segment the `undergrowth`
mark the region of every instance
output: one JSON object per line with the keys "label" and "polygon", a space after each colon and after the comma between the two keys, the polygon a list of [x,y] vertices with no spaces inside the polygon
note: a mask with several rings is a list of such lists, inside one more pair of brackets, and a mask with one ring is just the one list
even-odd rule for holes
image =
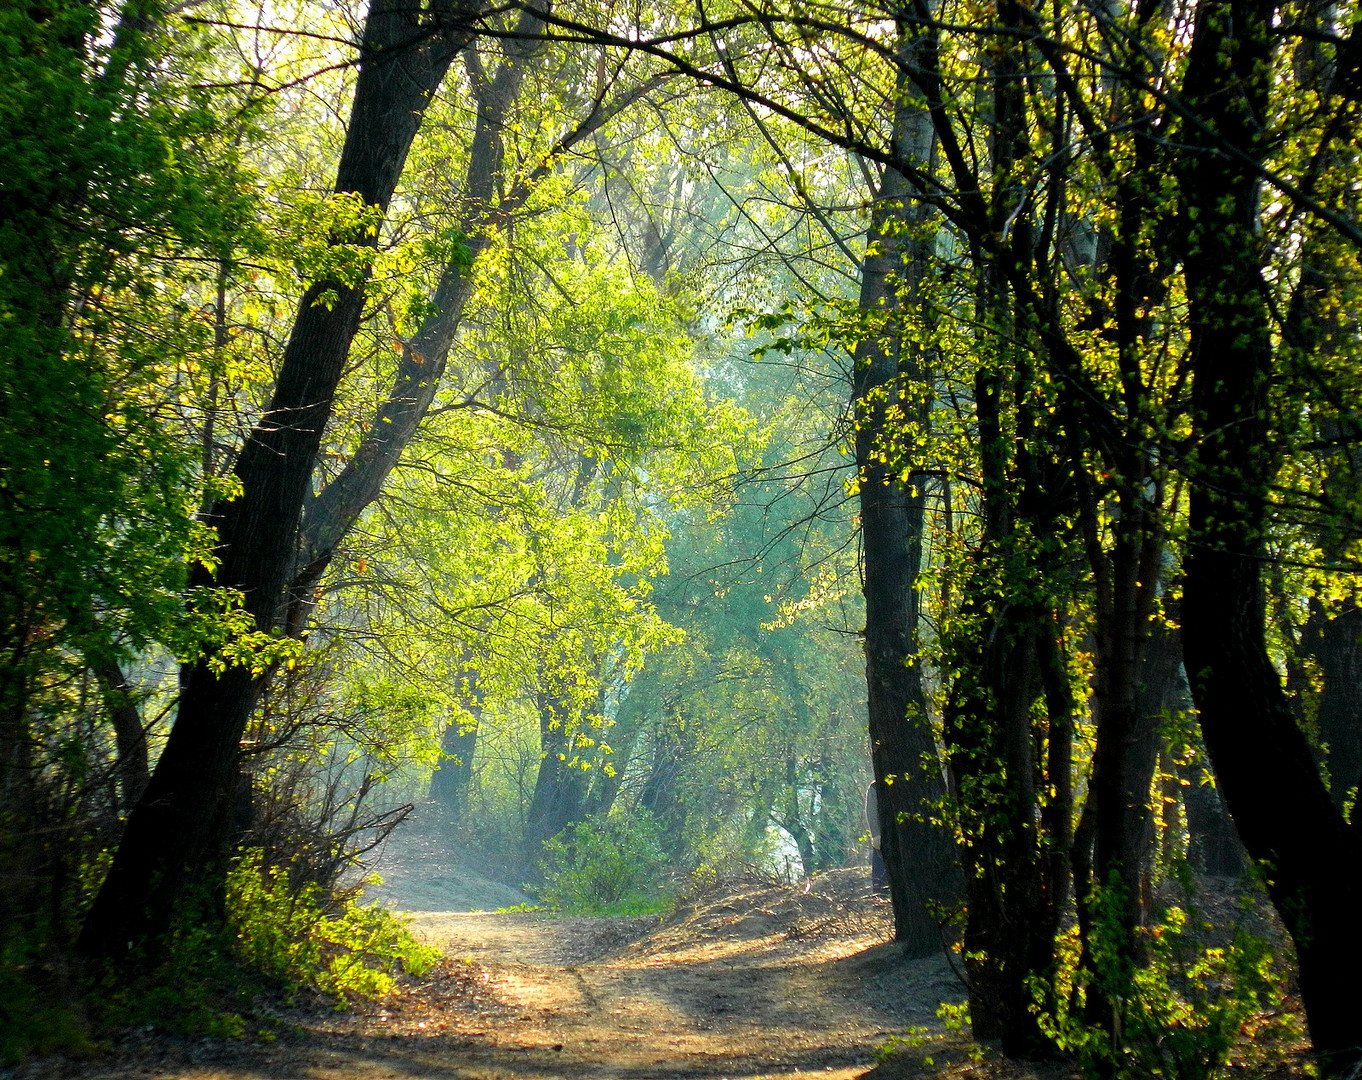
{"label": "undergrowth", "polygon": [[[1121,950],[1120,910],[1114,884],[1097,892],[1093,902],[1092,963],[1079,969],[1074,948],[1068,965],[1067,992],[1059,995],[1060,1006],[1054,1013],[1038,1010],[1042,1028],[1060,1049],[1076,1058],[1083,1075],[1116,1080],[1210,1080],[1228,1073],[1232,1057],[1249,1042],[1259,1058],[1271,1057],[1273,1048],[1287,1047],[1300,1037],[1299,1027],[1283,1009],[1284,980],[1277,968],[1272,943],[1240,926],[1219,928],[1224,944],[1210,944],[1213,927],[1199,919],[1188,887],[1185,906],[1172,906],[1142,936],[1142,955],[1137,959]],[[1096,1024],[1085,1015],[1085,1001],[1096,992],[1107,1005],[1109,1021]]]}
{"label": "undergrowth", "polygon": [[226,927],[211,929],[220,919],[187,917],[164,945],[161,959],[133,978],[111,969],[79,977],[64,961],[36,959],[14,944],[0,951],[0,1067],[13,1065],[32,1055],[81,1055],[97,1049],[96,1036],[141,1027],[174,1035],[215,1038],[272,1037],[277,1024],[267,1003],[293,1004],[313,993],[340,1009],[361,1000],[381,998],[392,991],[399,972],[420,977],[439,959],[439,952],[416,941],[403,921],[385,909],[358,904],[352,895],[334,895],[317,884],[291,885],[287,867],[265,866],[259,849],[244,851],[227,876]]}
{"label": "undergrowth", "polygon": [[543,884],[537,891],[540,900],[549,910],[571,914],[627,916],[663,913],[671,908],[674,900],[663,888],[668,861],[660,844],[661,831],[651,814],[641,810],[633,813],[590,817],[567,828],[544,844]]}
{"label": "undergrowth", "polygon": [[263,867],[259,851],[246,852],[233,869],[228,882],[228,910],[237,958],[249,969],[279,988],[290,1001],[303,989],[313,988],[332,999],[339,1009],[353,1000],[382,997],[392,991],[397,971],[420,977],[439,959],[438,951],[416,942],[403,922],[382,907],[359,905],[353,898],[331,899],[314,883],[291,889],[287,867]]}

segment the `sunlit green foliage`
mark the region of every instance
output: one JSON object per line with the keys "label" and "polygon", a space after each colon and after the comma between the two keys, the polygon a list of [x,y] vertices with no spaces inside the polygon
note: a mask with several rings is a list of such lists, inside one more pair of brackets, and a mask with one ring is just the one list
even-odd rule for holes
{"label": "sunlit green foliage", "polygon": [[424,974],[438,958],[439,952],[414,940],[404,924],[390,912],[377,906],[360,906],[352,898],[336,903],[317,886],[291,887],[287,867],[263,867],[259,851],[242,853],[229,878],[228,905],[237,956],[246,967],[282,989],[288,999],[310,986],[333,998],[339,1008],[358,998],[380,998],[394,989],[394,973]]}
{"label": "sunlit green foliage", "polygon": [[[1260,1054],[1281,1053],[1300,1033],[1282,1012],[1285,983],[1272,944],[1250,925],[1214,927],[1194,907],[1169,907],[1143,937],[1145,954],[1138,965],[1122,953],[1119,909],[1102,890],[1094,898],[1095,920],[1093,969],[1086,976],[1075,972],[1076,955],[1069,956],[1057,1015],[1047,1014],[1044,1002],[1038,1003],[1045,1027],[1061,1048],[1075,1056],[1086,1075],[1174,1080],[1199,1080],[1227,1074],[1230,1057],[1247,1034]],[[1103,998],[1116,1004],[1115,1021],[1108,1027],[1084,1020],[1084,1004],[1093,979],[1100,980]],[[1252,923],[1249,911],[1242,912],[1243,922]]]}

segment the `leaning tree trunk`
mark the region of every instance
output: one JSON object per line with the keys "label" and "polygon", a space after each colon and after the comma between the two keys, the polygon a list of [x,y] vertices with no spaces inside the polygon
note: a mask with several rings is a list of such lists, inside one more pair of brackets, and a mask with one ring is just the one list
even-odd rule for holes
{"label": "leaning tree trunk", "polygon": [[1309,744],[1295,722],[1265,641],[1265,599],[1260,567],[1265,556],[1269,493],[1281,452],[1271,441],[1268,388],[1274,373],[1273,339],[1257,238],[1260,176],[1270,90],[1274,5],[1256,0],[1199,6],[1182,98],[1190,116],[1181,141],[1190,149],[1177,177],[1189,219],[1184,256],[1191,330],[1193,434],[1196,446],[1184,589],[1184,652],[1205,739],[1225,799],[1250,857],[1263,869],[1273,903],[1292,936],[1299,960],[1299,983],[1312,1042],[1331,1068],[1341,1068],[1362,1056],[1362,860],[1362,836],[1344,820],[1319,775]]}
{"label": "leaning tree trunk", "polygon": [[115,731],[116,772],[120,808],[129,808],[135,805],[150,778],[149,758],[146,731],[130,685],[120,665],[110,659],[94,659],[90,664]]}
{"label": "leaning tree trunk", "polygon": [[643,96],[652,83],[645,83],[621,93],[609,102],[597,97],[584,117],[561,135],[537,166],[509,183],[505,139],[525,77],[541,41],[543,0],[527,5],[503,46],[505,58],[489,78],[475,52],[470,51],[468,64],[477,117],[462,193],[468,209],[459,225],[465,241],[444,268],[430,300],[430,311],[411,340],[399,342],[400,358],[390,391],[367,426],[365,435],[341,472],[307,502],[301,530],[299,568],[292,584],[287,626],[291,635],[301,633],[316,602],[316,590],[339,547],[363,512],[373,503],[425,419],[442,384],[451,351],[475,284],[472,265],[492,245],[496,222],[509,220],[526,202],[564,154],[587,139]]}
{"label": "leaning tree trunk", "polygon": [[[1327,746],[1331,796],[1341,811],[1346,804],[1356,804],[1362,789],[1362,607],[1350,598],[1340,602],[1337,611],[1318,625],[1316,637],[1307,643],[1318,665],[1321,687],[1316,713],[1316,722],[1321,741]],[[1362,820],[1354,810],[1354,821]]]}
{"label": "leaning tree trunk", "polygon": [[[118,959],[163,937],[215,861],[214,842],[231,807],[240,741],[260,691],[261,679],[246,666],[234,665],[219,674],[206,658],[184,673],[178,715],[148,786],[132,812],[112,866],[83,926],[79,946],[88,954]],[[248,438],[236,466],[241,496],[212,508],[219,541],[217,573],[201,565],[194,570],[193,585],[236,589],[258,629],[269,634],[277,627],[296,557],[299,521],[334,396],[361,316],[366,291],[362,282],[323,280],[312,283],[302,298],[269,407]],[[414,5],[403,0],[376,0],[366,20],[356,90],[337,175],[336,192],[356,194],[363,205],[386,211],[425,110],[454,56],[470,40],[459,19],[468,13],[453,0]],[[332,238],[337,242],[374,246],[377,237],[371,232]]]}
{"label": "leaning tree trunk", "polygon": [[368,424],[365,435],[341,472],[307,502],[302,522],[300,568],[292,585],[289,632],[299,633],[315,601],[315,589],[353,525],[376,498],[429,411],[444,376],[449,356],[474,287],[473,264],[488,249],[493,237],[490,215],[510,213],[529,194],[526,190],[498,202],[498,192],[504,187],[505,163],[504,135],[537,42],[532,37],[542,26],[539,12],[533,7],[521,13],[513,38],[506,43],[506,57],[489,79],[472,49],[467,53],[477,116],[462,193],[469,208],[458,226],[465,239],[460,250],[446,263],[431,299],[429,313],[411,340],[399,342],[400,360],[390,392]]}

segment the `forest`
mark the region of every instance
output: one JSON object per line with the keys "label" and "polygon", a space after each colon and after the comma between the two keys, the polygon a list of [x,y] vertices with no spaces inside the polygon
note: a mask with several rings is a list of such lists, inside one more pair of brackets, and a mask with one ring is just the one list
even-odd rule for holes
{"label": "forest", "polygon": [[[0,1064],[80,1044],[187,1000],[200,1030],[218,1031],[225,987],[318,987],[342,1001],[386,992],[397,966],[426,962],[398,919],[360,901],[366,868],[387,842],[418,825],[483,874],[554,910],[637,916],[743,869],[801,882],[878,861],[898,951],[910,959],[948,954],[965,985],[971,1037],[1013,1060],[1061,1059],[1089,1077],[1219,1076],[1268,1015],[1291,1014],[1307,1049],[1299,1075],[1358,1076],[1362,1055],[1362,413],[1361,15],[1351,0],[659,0],[15,0],[0,5]],[[1200,890],[1225,878],[1272,918],[1278,937],[1198,938]]]}

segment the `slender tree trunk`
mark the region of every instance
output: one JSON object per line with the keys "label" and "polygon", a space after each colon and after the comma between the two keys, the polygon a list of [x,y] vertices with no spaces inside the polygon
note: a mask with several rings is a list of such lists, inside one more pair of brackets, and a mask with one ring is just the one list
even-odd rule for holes
{"label": "slender tree trunk", "polygon": [[[1317,625],[1317,635],[1307,643],[1317,663],[1321,686],[1315,718],[1321,741],[1326,745],[1331,797],[1341,811],[1346,803],[1355,806],[1362,791],[1362,607],[1345,598],[1330,618],[1323,618]],[[1362,822],[1362,816],[1354,809],[1352,822]]]}
{"label": "slender tree trunk", "polygon": [[1189,771],[1179,772],[1184,783],[1183,802],[1187,817],[1189,840],[1189,860],[1194,868],[1207,875],[1226,877],[1240,877],[1246,868],[1244,850],[1229,815],[1217,784],[1208,781],[1199,764]]}
{"label": "slender tree trunk", "polygon": [[505,132],[513,124],[514,108],[539,43],[535,36],[542,30],[542,3],[536,0],[522,11],[514,30],[504,44],[505,59],[489,77],[475,51],[466,53],[478,115],[462,192],[471,207],[459,226],[464,238],[461,248],[444,268],[431,299],[430,313],[411,340],[400,343],[400,359],[391,389],[368,426],[365,436],[340,473],[308,502],[303,518],[298,570],[293,583],[287,626],[292,635],[300,634],[316,601],[316,589],[344,538],[379,493],[424,420],[441,385],[464,312],[476,284],[471,267],[493,242],[495,221],[513,215],[533,193],[536,183],[549,173],[556,157],[582,142],[644,94],[647,84],[621,94],[612,102],[594,101],[588,114],[559,138],[553,149],[537,167],[508,187]]}
{"label": "slender tree trunk", "polygon": [[813,874],[815,867],[815,855],[813,834],[800,803],[800,773],[797,759],[792,755],[787,755],[785,763],[785,807],[780,824],[793,839],[799,852],[801,864],[801,877],[808,878]]}
{"label": "slender tree trunk", "polygon": [[132,695],[132,690],[120,666],[111,660],[93,663],[91,669],[99,685],[104,702],[114,727],[117,759],[116,768],[120,805],[126,808],[134,806],[149,780],[150,775],[147,737],[141,714]]}
{"label": "slender tree trunk", "polygon": [[516,29],[518,37],[506,42],[507,56],[491,78],[486,76],[474,50],[466,53],[478,112],[463,189],[471,208],[461,223],[463,246],[445,265],[431,300],[430,312],[411,341],[400,342],[401,357],[391,390],[341,473],[306,503],[301,534],[300,568],[292,586],[289,631],[297,635],[314,601],[314,592],[337,548],[363,512],[375,499],[426,415],[439,388],[466,305],[473,292],[472,266],[493,238],[487,220],[504,174],[504,133],[535,45],[531,38],[541,23],[534,9],[523,12]]}
{"label": "slender tree trunk", "polygon": [[[683,850],[686,809],[679,792],[683,764],[689,748],[689,737],[685,717],[675,713],[670,721],[662,720],[656,733],[651,770],[640,794],[640,805],[654,816],[661,830],[663,851],[674,857]],[[766,801],[761,813],[763,831],[770,816],[770,802]]]}
{"label": "slender tree trunk", "polygon": [[[78,945],[88,954],[118,959],[164,935],[216,859],[213,847],[231,810],[240,740],[257,698],[262,680],[243,665],[218,673],[204,659],[184,675],[178,715],[149,784],[131,814],[112,866],[86,920]],[[258,630],[272,632],[278,624],[296,557],[300,517],[331,406],[362,312],[365,290],[361,283],[318,280],[305,291],[287,344],[271,404],[248,438],[236,465],[242,495],[212,509],[219,540],[217,573],[197,566],[192,583],[238,589]],[[356,194],[364,205],[386,211],[426,107],[453,58],[469,37],[456,18],[468,13],[449,1],[417,6],[398,0],[376,0],[366,20],[355,97],[337,175],[336,192]],[[336,237],[341,242],[377,244],[372,235]]]}
{"label": "slender tree trunk", "polygon": [[608,814],[618,798],[624,777],[629,768],[646,719],[630,710],[632,716],[626,720],[625,714],[617,717],[617,726],[613,729],[611,742],[614,751],[609,760],[612,769],[608,774],[604,768],[594,770],[582,812],[587,816]]}
{"label": "slender tree trunk", "polygon": [[1279,456],[1270,433],[1268,395],[1275,360],[1258,241],[1259,178],[1270,85],[1270,45],[1275,8],[1259,0],[1199,6],[1182,99],[1192,117],[1182,140],[1190,147],[1177,177],[1189,218],[1184,255],[1191,330],[1195,458],[1184,591],[1184,652],[1205,741],[1226,801],[1250,857],[1263,869],[1270,895],[1297,948],[1300,988],[1312,1041],[1330,1068],[1342,1068],[1362,1056],[1362,869],[1362,836],[1345,822],[1319,775],[1309,746],[1292,715],[1265,641],[1265,596],[1261,577],[1270,489]]}
{"label": "slender tree trunk", "polygon": [[[1077,469],[1066,453],[1058,417],[1036,406],[1032,325],[1018,312],[1017,284],[1032,273],[1035,238],[1028,192],[1018,184],[1015,165],[1029,154],[1023,52],[1013,37],[1002,37],[989,54],[993,122],[990,169],[996,183],[986,221],[979,221],[971,259],[979,270],[977,303],[980,355],[974,383],[982,488],[982,539],[972,559],[961,608],[947,637],[946,668],[955,670],[944,717],[956,794],[967,895],[964,947],[973,1031],[978,1038],[999,1039],[1008,1055],[1031,1057],[1054,1049],[1036,1022],[1035,993],[1053,982],[1056,934],[1068,895],[1072,791],[1069,776],[1075,707],[1061,653],[1063,608],[1070,578],[1059,521]],[[1017,4],[1003,3],[998,14],[1005,25],[1021,27],[1023,12]],[[985,255],[985,239],[1004,236],[1008,243]],[[1044,719],[1033,709],[1043,694]]]}
{"label": "slender tree trunk", "polygon": [[1168,744],[1164,735],[1167,719],[1187,705],[1180,641],[1176,632],[1164,624],[1158,624],[1151,630],[1141,663],[1135,700],[1136,726],[1125,752],[1128,784],[1123,826],[1126,835],[1124,850],[1136,869],[1130,880],[1134,890],[1133,926],[1143,928],[1150,924],[1155,859],[1159,848],[1153,804],[1153,782],[1160,758]]}

